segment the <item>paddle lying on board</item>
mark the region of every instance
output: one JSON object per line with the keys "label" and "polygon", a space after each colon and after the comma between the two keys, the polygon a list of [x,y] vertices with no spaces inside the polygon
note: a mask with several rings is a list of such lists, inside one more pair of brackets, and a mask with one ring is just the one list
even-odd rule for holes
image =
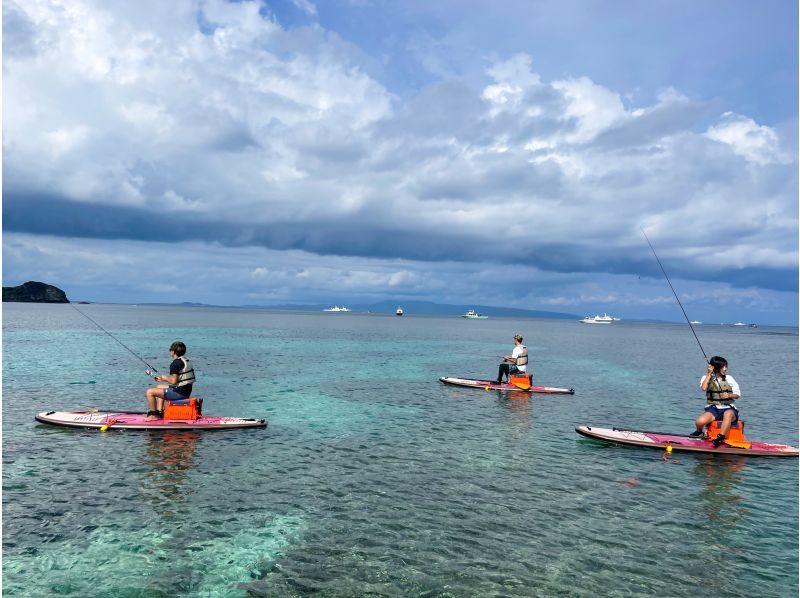
{"label": "paddle lying on board", "polygon": [[683,451],[769,457],[797,457],[800,453],[797,447],[786,445],[734,440],[724,442],[715,448],[711,439],[657,432],[630,430],[618,428],[600,428],[592,426],[578,426],[574,430],[579,434],[592,439],[616,444],[660,449],[663,450],[670,446],[672,451]]}

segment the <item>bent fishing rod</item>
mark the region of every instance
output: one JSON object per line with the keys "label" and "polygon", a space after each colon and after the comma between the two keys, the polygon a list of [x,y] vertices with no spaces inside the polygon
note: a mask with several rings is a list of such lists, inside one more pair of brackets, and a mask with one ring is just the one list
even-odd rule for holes
{"label": "bent fishing rod", "polygon": [[155,375],[158,370],[152,366],[130,348],[106,330],[98,323],[76,307],[70,302],[69,304],[77,311],[106,334],[113,339],[141,361],[148,367],[146,374],[155,380],[157,376]]}
{"label": "bent fishing rod", "polygon": [[653,246],[642,227],[640,229],[645,238],[665,277],[680,307],[687,322],[707,362],[708,362],[708,358],[691,323],[679,298],[662,264],[655,251]]}

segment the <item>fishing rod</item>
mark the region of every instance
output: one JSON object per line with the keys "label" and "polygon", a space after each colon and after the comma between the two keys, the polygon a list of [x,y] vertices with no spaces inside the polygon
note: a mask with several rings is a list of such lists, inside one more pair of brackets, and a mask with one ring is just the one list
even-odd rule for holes
{"label": "fishing rod", "polygon": [[155,380],[157,378],[155,374],[158,370],[152,366],[121,341],[106,330],[98,323],[76,307],[73,303],[69,303],[72,307],[96,326],[105,333],[121,345],[133,355],[143,362],[148,368],[146,374]]}
{"label": "fishing rod", "polygon": [[643,228],[639,227],[656,259],[671,289],[696,340],[707,362],[708,362],[708,358],[691,323],[679,298],[664,268]]}
{"label": "fishing rod", "polygon": [[503,356],[495,354],[492,355],[468,351],[464,352],[456,352],[454,353],[464,355],[477,356],[487,358],[493,358],[502,359]]}

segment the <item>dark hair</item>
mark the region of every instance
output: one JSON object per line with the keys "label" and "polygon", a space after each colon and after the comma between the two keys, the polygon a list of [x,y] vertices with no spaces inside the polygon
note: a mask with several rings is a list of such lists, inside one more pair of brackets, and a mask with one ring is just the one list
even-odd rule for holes
{"label": "dark hair", "polygon": [[723,366],[727,366],[729,364],[725,358],[718,356],[714,356],[709,360],[709,364],[712,365],[716,374],[719,374]]}
{"label": "dark hair", "polygon": [[183,342],[179,341],[174,341],[170,347],[170,351],[175,353],[178,357],[183,356],[186,352],[186,346]]}
{"label": "dark hair", "polygon": [[523,341],[523,337],[519,334],[516,334],[514,337],[514,339],[521,343]]}

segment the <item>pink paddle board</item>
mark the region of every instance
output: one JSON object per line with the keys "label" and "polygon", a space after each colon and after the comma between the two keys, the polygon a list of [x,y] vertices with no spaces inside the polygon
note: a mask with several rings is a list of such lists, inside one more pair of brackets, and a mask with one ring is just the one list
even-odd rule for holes
{"label": "pink paddle board", "polygon": [[471,388],[495,390],[523,392],[542,394],[574,394],[574,388],[565,388],[541,386],[532,386],[528,389],[522,389],[510,383],[501,383],[499,384],[494,381],[486,380],[465,379],[450,377],[442,377],[438,380],[445,384]]}
{"label": "pink paddle board", "polygon": [[133,412],[116,412],[92,410],[82,411],[51,411],[39,413],[35,416],[36,420],[43,423],[62,426],[82,428],[101,428],[107,425],[109,429],[168,430],[182,429],[201,430],[212,430],[260,427],[266,427],[269,423],[264,419],[240,418],[212,416],[206,416],[193,420],[167,420],[161,419],[147,420],[145,414]]}
{"label": "pink paddle board", "polygon": [[688,436],[614,428],[610,429],[591,426],[577,426],[574,430],[583,436],[594,439],[624,445],[631,445],[665,450],[667,446],[671,446],[674,451],[686,451],[753,456],[788,457],[798,457],[798,448],[786,445],[762,443],[748,440],[746,444],[750,447],[729,445],[724,443],[715,448],[710,439],[697,438]]}

